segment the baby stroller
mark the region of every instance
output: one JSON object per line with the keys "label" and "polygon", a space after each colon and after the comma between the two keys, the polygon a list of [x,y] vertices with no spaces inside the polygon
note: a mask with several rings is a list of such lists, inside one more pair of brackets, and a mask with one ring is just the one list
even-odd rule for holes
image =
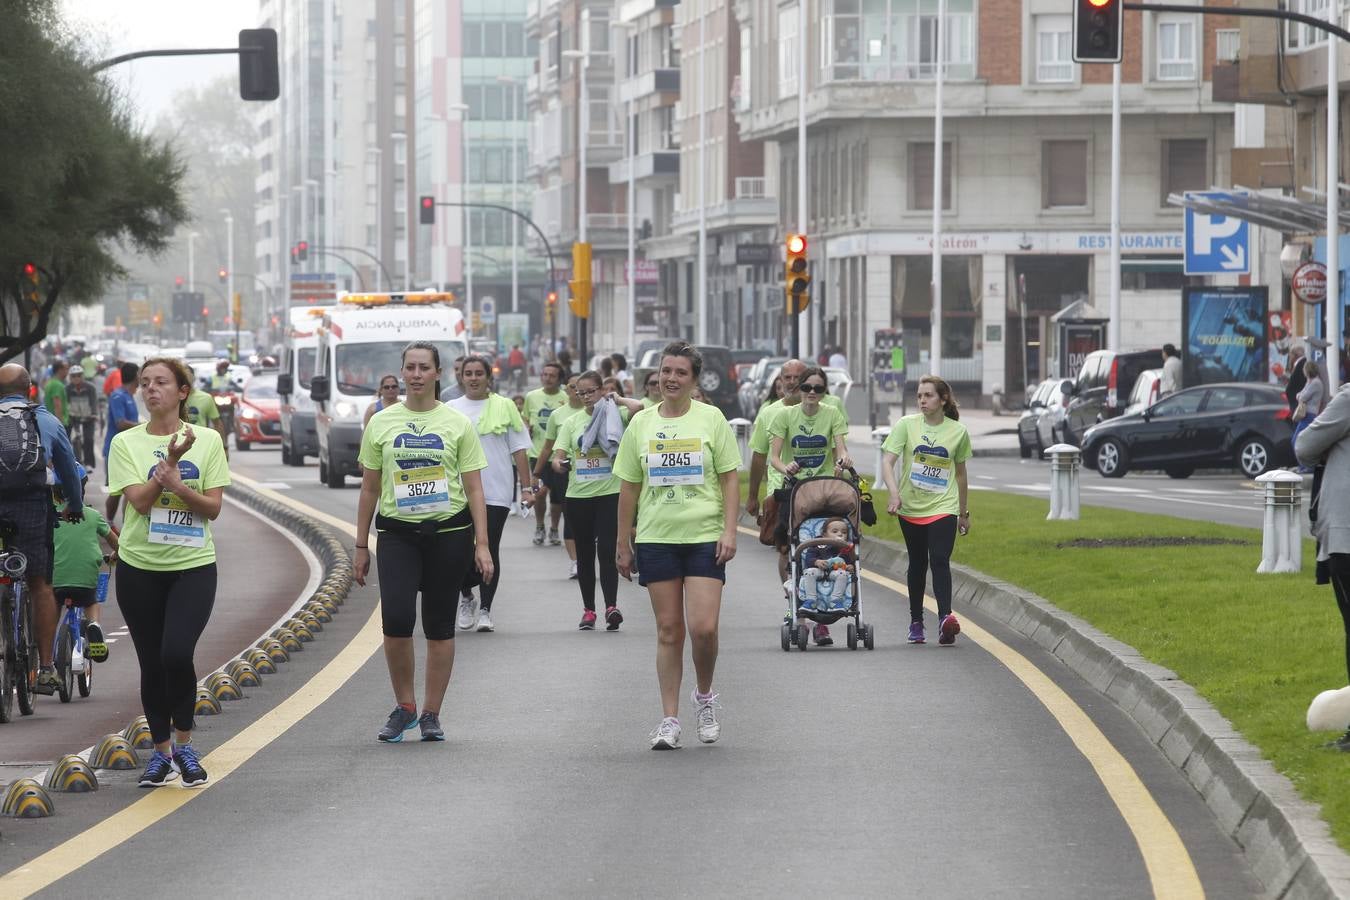
{"label": "baby stroller", "polygon": [[[797,626],[797,618],[806,618],[820,624],[832,625],[841,619],[849,619],[846,632],[848,649],[857,650],[860,639],[868,651],[874,649],[874,627],[861,621],[860,587],[861,499],[856,472],[850,469],[835,477],[817,477],[791,482],[788,515],[790,590],[786,591],[788,598],[787,616],[781,627],[781,647],[787,652],[794,643],[802,651],[807,650],[810,628]],[[852,545],[854,558],[842,601],[832,604],[819,595],[808,597],[802,579],[804,555],[809,551],[826,552],[842,550]],[[822,530],[830,518],[842,518],[848,523],[850,540],[846,542],[822,537]]]}

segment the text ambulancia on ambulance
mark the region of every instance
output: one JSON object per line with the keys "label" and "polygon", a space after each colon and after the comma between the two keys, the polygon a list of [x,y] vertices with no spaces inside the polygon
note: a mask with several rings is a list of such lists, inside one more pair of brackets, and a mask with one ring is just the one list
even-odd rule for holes
{"label": "text ambulancia on ambulance", "polygon": [[[324,316],[319,327],[312,395],[315,404],[320,479],[331,487],[341,487],[346,475],[360,476],[359,453],[364,412],[376,395],[381,377],[400,374],[403,348],[412,341],[430,341],[439,351],[443,388],[451,378],[454,361],[468,353],[465,319],[452,294],[437,292],[407,293],[343,294]],[[443,471],[436,477],[439,463],[426,458],[405,460],[400,453],[401,480],[398,484],[400,511],[425,512],[449,506]],[[415,451],[426,438],[413,428],[398,437],[394,445],[404,451]]]}

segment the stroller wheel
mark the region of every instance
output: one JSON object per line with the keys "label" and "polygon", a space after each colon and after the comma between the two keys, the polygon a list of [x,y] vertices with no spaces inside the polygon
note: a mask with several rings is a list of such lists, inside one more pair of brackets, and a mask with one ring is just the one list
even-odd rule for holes
{"label": "stroller wheel", "polygon": [[874,638],[875,630],[873,625],[864,625],[864,644],[866,649],[870,651],[874,649]]}
{"label": "stroller wheel", "polygon": [[783,623],[780,628],[781,647],[783,651],[789,651],[793,642],[792,627],[787,623]]}
{"label": "stroller wheel", "polygon": [[856,625],[852,622],[848,622],[846,629],[846,635],[847,645],[850,650],[856,651],[858,644],[858,635]]}
{"label": "stroller wheel", "polygon": [[796,642],[799,650],[804,651],[807,649],[811,630],[804,622],[796,627]]}

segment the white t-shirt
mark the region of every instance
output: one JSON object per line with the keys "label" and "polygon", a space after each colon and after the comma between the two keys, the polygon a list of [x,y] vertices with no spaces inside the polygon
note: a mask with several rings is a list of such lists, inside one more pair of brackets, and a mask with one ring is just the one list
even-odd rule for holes
{"label": "white t-shirt", "polygon": [[[479,439],[488,463],[487,468],[480,471],[486,505],[510,508],[515,500],[516,473],[512,454],[518,450],[523,450],[528,454],[532,445],[528,433],[523,430],[513,430],[502,433],[479,434]],[[447,402],[450,407],[462,413],[476,425],[487,401],[483,400],[474,401],[462,396]]]}
{"label": "white t-shirt", "polygon": [[847,369],[847,361],[845,356],[841,353],[835,353],[829,357],[828,363],[831,368]]}

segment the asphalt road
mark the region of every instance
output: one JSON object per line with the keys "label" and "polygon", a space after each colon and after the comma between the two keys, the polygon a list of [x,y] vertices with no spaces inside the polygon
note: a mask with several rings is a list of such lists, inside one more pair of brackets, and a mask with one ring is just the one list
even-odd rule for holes
{"label": "asphalt road", "polygon": [[[146,819],[145,829],[52,885],[43,896],[172,896],[182,892],[181,870],[213,896],[248,896],[280,886],[303,895],[736,896],[1146,897],[1157,894],[1137,839],[1075,737],[989,648],[999,640],[1041,669],[1125,758],[1184,845],[1182,857],[1152,874],[1166,878],[1192,869],[1210,897],[1241,898],[1260,894],[1235,845],[1219,833],[1207,808],[1131,721],[1054,659],[1013,633],[978,620],[955,648],[905,645],[906,604],[897,594],[869,582],[864,589],[865,618],[877,625],[877,649],[870,653],[837,647],[785,654],[777,647],[781,602],[772,554],[743,536],[725,595],[717,685],[723,704],[723,740],[699,746],[685,701],[686,749],[653,754],[645,738],[659,718],[652,618],[643,590],[622,582],[619,602],[628,619],[619,633],[575,631],[581,604],[560,549],[530,546],[531,523],[511,520],[504,540],[505,579],[494,608],[496,634],[462,634],[446,709],[447,744],[380,745],[373,738],[393,704],[382,655],[372,652],[292,727],[275,724],[230,774],[156,822],[146,814],[173,802],[173,787],[104,826],[103,836]],[[358,631],[373,609],[377,589],[357,589],[336,621],[285,676],[266,679],[257,698],[207,722],[200,740],[207,751],[237,733],[298,680],[344,661],[338,652],[349,640],[374,652],[379,642]],[[89,798],[64,798],[60,817],[4,825],[4,867],[14,867],[142,797],[125,777]],[[274,451],[234,459],[235,469],[293,500],[350,522],[358,492],[321,487],[315,467],[282,468]]]}

